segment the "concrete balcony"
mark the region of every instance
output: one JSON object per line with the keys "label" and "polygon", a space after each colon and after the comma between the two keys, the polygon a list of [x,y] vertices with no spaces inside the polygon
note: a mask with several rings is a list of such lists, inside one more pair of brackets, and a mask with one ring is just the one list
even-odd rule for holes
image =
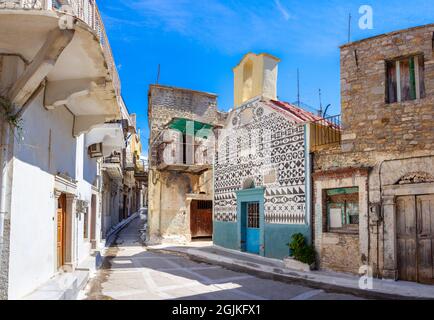
{"label": "concrete balcony", "polygon": [[125,142],[124,129],[122,123],[118,122],[114,123],[106,123],[95,127],[90,130],[86,135],[86,146],[88,149],[91,145],[98,144],[102,144],[102,150],[101,150],[103,157],[108,157],[116,152],[120,154],[125,146]]}
{"label": "concrete balcony", "polygon": [[148,170],[144,160],[137,160],[135,164],[134,176],[136,180],[147,183],[148,177]]}
{"label": "concrete balcony", "polygon": [[42,84],[45,90],[44,101],[46,109],[53,109],[65,105],[76,116],[74,131],[76,136],[87,132],[96,125],[121,118],[119,103],[121,87],[113,56],[98,8],[94,0],[0,0],[0,55],[7,57],[12,70],[4,86],[9,87],[8,96],[18,105],[23,105]]}
{"label": "concrete balcony", "polygon": [[122,160],[120,154],[114,154],[112,155],[103,159],[102,170],[106,172],[110,178],[114,180],[121,181],[123,177],[123,172],[121,164]]}

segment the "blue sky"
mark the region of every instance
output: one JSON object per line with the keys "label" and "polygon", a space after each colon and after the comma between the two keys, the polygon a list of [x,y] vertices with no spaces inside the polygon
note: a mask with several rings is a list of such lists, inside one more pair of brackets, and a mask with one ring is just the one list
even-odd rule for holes
{"label": "blue sky", "polygon": [[[352,41],[392,31],[434,22],[434,2],[430,0],[401,1],[393,0],[364,1],[340,0],[318,1],[268,0],[100,0],[99,5],[122,81],[123,96],[130,111],[138,114],[138,125],[141,129],[145,155],[149,133],[147,119],[147,97],[148,85],[156,82],[158,65],[161,65],[160,84],[194,89],[218,94],[219,109],[228,110],[232,107],[233,95],[233,84],[232,69],[247,52],[266,52],[277,56],[282,60],[279,67],[278,95],[280,100],[294,102],[297,98],[296,72],[299,67],[301,76],[301,100],[312,107],[319,107],[318,88],[322,90],[323,105],[332,104],[329,114],[340,114],[339,46],[347,42],[348,34],[348,15],[352,14]],[[361,5],[370,5],[373,9],[374,26],[372,30],[362,30],[358,27],[359,9]]]}

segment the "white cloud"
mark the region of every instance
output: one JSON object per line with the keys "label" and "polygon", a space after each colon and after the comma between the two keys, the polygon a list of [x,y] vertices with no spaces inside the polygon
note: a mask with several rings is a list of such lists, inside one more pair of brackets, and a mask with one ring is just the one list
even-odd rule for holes
{"label": "white cloud", "polygon": [[[139,37],[140,32],[178,33],[184,37],[204,45],[209,48],[220,50],[226,54],[237,55],[253,50],[272,50],[286,48],[291,51],[304,52],[321,55],[335,53],[336,48],[345,37],[345,28],[341,27],[346,24],[347,12],[341,17],[337,15],[337,0],[331,0],[332,4],[318,6],[313,12],[311,7],[296,2],[291,4],[291,12],[286,8],[282,0],[252,2],[248,0],[233,0],[229,1],[215,0],[198,1],[194,0],[132,0],[121,4],[128,8],[129,16],[122,16],[115,12],[116,19],[107,15],[107,21],[113,28],[122,29],[122,33],[130,34],[132,29],[137,30],[133,35]],[[331,16],[335,19],[325,19]],[[134,16],[130,16],[132,11]]]}
{"label": "white cloud", "polygon": [[277,8],[280,12],[282,15],[284,19],[288,21],[291,17],[292,18],[291,16],[285,7],[281,4],[280,0],[275,0],[275,3]]}

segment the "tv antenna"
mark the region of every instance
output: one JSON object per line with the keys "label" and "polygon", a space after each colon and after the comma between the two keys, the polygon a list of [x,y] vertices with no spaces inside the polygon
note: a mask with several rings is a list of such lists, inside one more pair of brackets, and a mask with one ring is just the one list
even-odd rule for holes
{"label": "tv antenna", "polygon": [[160,64],[158,64],[158,68],[157,75],[156,84],[158,85],[159,84],[160,76]]}
{"label": "tv antenna", "polygon": [[300,97],[300,77],[299,70],[297,67],[297,104],[299,108],[300,106],[300,102],[301,104]]}

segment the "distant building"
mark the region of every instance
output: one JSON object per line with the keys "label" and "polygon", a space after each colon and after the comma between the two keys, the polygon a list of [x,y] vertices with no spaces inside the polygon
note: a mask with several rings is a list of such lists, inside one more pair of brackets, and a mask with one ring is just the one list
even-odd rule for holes
{"label": "distant building", "polygon": [[354,273],[366,272],[368,265],[374,275],[379,277],[428,283],[434,283],[434,84],[434,65],[433,52],[434,24],[390,33],[341,46],[342,138],[342,142],[332,146],[326,143],[317,143],[314,161],[314,238],[321,268]]}
{"label": "distant building", "polygon": [[194,238],[212,236],[212,202],[213,198],[212,167],[215,141],[214,137],[215,129],[222,126],[226,115],[217,111],[217,95],[186,89],[182,89],[158,85],[151,85],[149,91],[148,114],[150,131],[149,154],[148,213],[148,243],[173,242],[187,242]]}
{"label": "distant building", "polygon": [[251,53],[246,55],[234,69],[234,106],[219,137],[214,176],[214,244],[224,247],[269,257],[282,259],[290,254],[288,244],[295,233],[302,233],[310,244],[311,238],[311,219],[310,215],[311,189],[310,127],[312,122],[322,120],[319,117],[288,103],[277,100],[277,80],[279,59],[267,54],[255,54]]}

